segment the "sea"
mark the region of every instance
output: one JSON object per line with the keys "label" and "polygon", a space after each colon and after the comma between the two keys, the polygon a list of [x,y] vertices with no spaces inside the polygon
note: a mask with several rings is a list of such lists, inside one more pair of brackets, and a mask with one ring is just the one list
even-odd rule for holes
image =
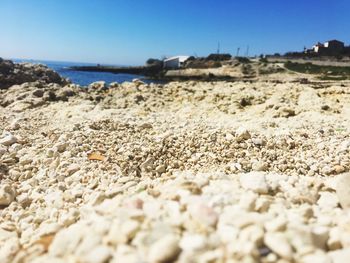
{"label": "sea", "polygon": [[[78,84],[82,86],[86,86],[93,82],[98,81],[104,81],[108,84],[113,82],[122,83],[126,81],[131,81],[136,78],[141,80],[147,83],[160,83],[159,81],[155,81],[150,79],[148,79],[144,76],[129,74],[119,74],[104,72],[90,72],[78,71],[70,69],[70,67],[75,66],[95,66],[98,64],[88,63],[71,62],[53,61],[34,60],[24,59],[12,59],[13,61],[18,63],[23,62],[38,63],[46,65],[50,68],[54,70],[62,76],[69,79],[73,83]],[[107,66],[113,66],[112,64]],[[116,66],[121,66],[119,65],[113,65]]]}

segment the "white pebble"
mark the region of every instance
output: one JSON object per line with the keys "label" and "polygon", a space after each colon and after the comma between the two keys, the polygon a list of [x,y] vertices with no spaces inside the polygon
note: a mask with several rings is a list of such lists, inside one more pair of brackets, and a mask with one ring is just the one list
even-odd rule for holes
{"label": "white pebble", "polygon": [[265,179],[265,173],[259,172],[251,172],[249,173],[245,173],[240,175],[240,182],[242,187],[247,190],[252,190],[252,191],[260,194],[264,194],[268,193],[268,186]]}
{"label": "white pebble", "polygon": [[284,259],[289,260],[293,259],[292,258],[292,248],[290,244],[288,242],[284,234],[280,233],[266,233],[264,237],[264,241],[265,245],[271,249],[271,250]]}
{"label": "white pebble", "polygon": [[350,207],[350,173],[344,173],[346,174],[339,175],[339,178],[336,187],[336,193],[338,197],[340,203],[343,209],[349,209]]}
{"label": "white pebble", "polygon": [[0,187],[0,205],[8,205],[13,202],[16,196],[16,192],[14,188],[9,185],[5,184]]}
{"label": "white pebble", "polygon": [[4,145],[5,146],[10,146],[18,141],[17,138],[10,133],[7,133],[4,137],[0,139],[0,144]]}
{"label": "white pebble", "polygon": [[173,235],[170,234],[162,238],[151,245],[148,257],[148,261],[151,263],[168,262],[175,259],[177,255],[178,255],[180,251],[179,242],[177,238]]}

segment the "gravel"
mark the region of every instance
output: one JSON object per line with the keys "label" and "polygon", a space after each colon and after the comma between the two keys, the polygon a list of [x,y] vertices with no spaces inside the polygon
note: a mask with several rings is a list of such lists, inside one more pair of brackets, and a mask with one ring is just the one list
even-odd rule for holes
{"label": "gravel", "polygon": [[[27,82],[0,91],[0,215],[0,262],[288,262],[347,262],[350,246],[349,218],[350,122],[350,84],[346,82],[329,84],[314,89],[312,85],[292,82],[273,83],[259,80],[255,82],[172,82],[164,85],[139,82],[107,85],[101,81],[83,89],[77,85]],[[250,103],[242,107],[240,103],[243,97],[249,98]],[[330,109],[322,110],[321,105],[328,105]]]}

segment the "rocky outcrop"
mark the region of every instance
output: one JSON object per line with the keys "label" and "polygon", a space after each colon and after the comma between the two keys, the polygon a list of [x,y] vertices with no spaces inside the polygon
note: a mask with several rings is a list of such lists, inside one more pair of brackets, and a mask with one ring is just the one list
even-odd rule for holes
{"label": "rocky outcrop", "polygon": [[6,89],[12,86],[17,84],[21,84],[27,82],[32,82],[37,81],[43,83],[55,83],[59,84],[64,85],[69,83],[69,81],[62,77],[56,72],[50,69],[46,66],[41,64],[23,63],[15,63],[10,60],[4,60],[0,57],[0,89]]}
{"label": "rocky outcrop", "polygon": [[70,84],[63,86],[54,83],[50,84],[44,84],[38,81],[34,82],[25,83],[18,85],[14,85],[9,88],[5,90],[0,91],[0,106],[5,107],[13,112],[22,112],[28,109],[36,108],[47,104],[54,101],[68,101],[69,97],[75,96],[78,92],[84,92],[79,86],[74,84]]}

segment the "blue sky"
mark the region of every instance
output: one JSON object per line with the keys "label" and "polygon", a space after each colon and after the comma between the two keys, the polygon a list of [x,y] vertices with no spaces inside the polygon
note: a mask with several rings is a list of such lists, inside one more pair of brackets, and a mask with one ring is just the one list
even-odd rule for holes
{"label": "blue sky", "polygon": [[148,57],[157,58],[179,54],[204,56],[217,50],[217,42],[220,42],[222,52],[236,53],[237,47],[241,48],[242,55],[249,44],[251,55],[265,53],[285,52],[295,50],[302,50],[304,46],[311,46],[314,42],[332,39],[339,39],[350,45],[350,1],[346,0],[234,0],[201,0],[42,0],[0,0],[0,57],[13,58],[23,58],[132,65],[143,64]]}

